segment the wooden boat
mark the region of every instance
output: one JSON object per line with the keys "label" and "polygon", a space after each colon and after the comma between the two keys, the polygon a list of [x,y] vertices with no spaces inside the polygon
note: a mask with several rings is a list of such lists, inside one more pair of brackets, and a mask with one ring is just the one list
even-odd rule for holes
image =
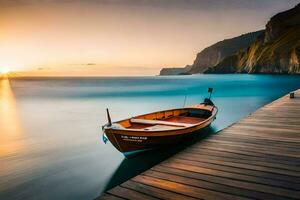
{"label": "wooden boat", "polygon": [[146,150],[168,145],[173,145],[183,140],[187,136],[208,126],[215,120],[218,110],[217,108],[210,99],[205,99],[204,103],[182,108],[160,111],[142,115],[112,123],[107,108],[108,123],[102,127],[104,135],[104,140],[109,140],[119,152],[125,153],[134,152],[142,150]]}

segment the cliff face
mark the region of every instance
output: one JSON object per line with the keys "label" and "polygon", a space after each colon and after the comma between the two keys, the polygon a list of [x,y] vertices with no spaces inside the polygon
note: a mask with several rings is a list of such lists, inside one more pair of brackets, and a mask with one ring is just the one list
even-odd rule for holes
{"label": "cliff face", "polygon": [[210,67],[212,67],[216,65],[226,57],[229,56],[234,55],[239,50],[248,47],[252,42],[256,40],[257,37],[263,33],[263,31],[259,31],[255,32],[246,34],[233,38],[224,40],[204,49],[204,50],[199,53],[198,53],[191,70],[190,69],[189,73],[202,73],[208,69]]}
{"label": "cliff face", "polygon": [[215,66],[208,69],[203,73],[277,73],[296,74],[300,74],[300,64],[299,66],[300,58],[300,3],[295,8],[278,14],[271,18],[271,20],[267,23],[265,33],[256,39],[248,48],[241,50],[237,53],[231,56],[227,57]]}
{"label": "cliff face", "polygon": [[175,75],[184,75],[189,74],[188,72],[191,68],[192,66],[190,65],[185,66],[187,67],[177,68],[165,68],[161,69],[159,76],[160,74],[160,76]]}

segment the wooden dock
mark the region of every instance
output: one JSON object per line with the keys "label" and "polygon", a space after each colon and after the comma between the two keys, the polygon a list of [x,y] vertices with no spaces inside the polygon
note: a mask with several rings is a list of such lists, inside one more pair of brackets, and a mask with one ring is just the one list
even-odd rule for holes
{"label": "wooden dock", "polygon": [[269,199],[273,200],[280,199],[300,199],[300,90],[295,92],[295,98],[291,99],[287,95],[261,108],[247,117],[214,135],[191,146],[181,152],[135,177],[108,191],[97,199],[110,199],[114,200],[131,199],[228,199]]}

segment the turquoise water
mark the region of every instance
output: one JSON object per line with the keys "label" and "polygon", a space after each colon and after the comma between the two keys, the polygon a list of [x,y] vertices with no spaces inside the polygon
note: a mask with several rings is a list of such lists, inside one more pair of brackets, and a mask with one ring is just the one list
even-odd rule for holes
{"label": "turquoise water", "polygon": [[104,144],[101,140],[101,125],[106,123],[105,108],[109,107],[113,121],[129,117],[139,114],[170,108],[183,107],[185,95],[187,95],[186,105],[200,103],[207,94],[207,87],[214,87],[213,100],[219,108],[219,113],[216,120],[209,131],[214,133],[254,111],[258,108],[287,93],[300,87],[300,76],[244,75],[194,75],[192,76],[149,77],[68,78],[38,78],[16,79],[5,82],[1,81],[0,128],[0,199],[92,199],[98,196],[106,189],[125,180],[150,167],[174,153],[176,149],[171,151],[165,150],[149,152],[127,160],[110,143]]}

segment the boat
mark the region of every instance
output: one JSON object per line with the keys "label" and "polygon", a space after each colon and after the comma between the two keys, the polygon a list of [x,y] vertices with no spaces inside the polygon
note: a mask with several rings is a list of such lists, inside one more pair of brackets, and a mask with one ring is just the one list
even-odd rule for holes
{"label": "boat", "polygon": [[153,149],[170,145],[174,145],[184,141],[186,137],[207,127],[216,119],[218,109],[211,100],[212,88],[209,87],[210,97],[205,99],[203,103],[198,104],[186,107],[160,111],[141,115],[111,123],[111,119],[108,108],[107,113],[108,123],[102,126],[103,134],[103,139],[105,143],[108,139],[117,150],[125,154]]}

